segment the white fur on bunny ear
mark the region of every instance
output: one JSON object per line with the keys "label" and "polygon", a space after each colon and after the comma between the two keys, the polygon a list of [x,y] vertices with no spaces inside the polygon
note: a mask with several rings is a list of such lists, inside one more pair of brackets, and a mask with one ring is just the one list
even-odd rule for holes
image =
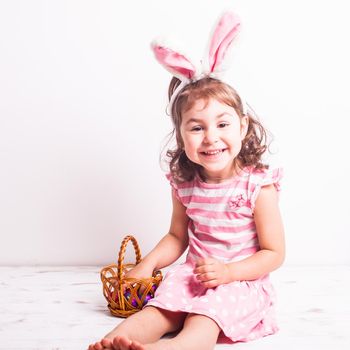
{"label": "white fur on bunny ear", "polygon": [[208,56],[204,58],[203,64],[205,65],[205,70],[209,73],[220,73],[221,69],[224,68],[223,65],[226,55],[230,48],[232,43],[239,31],[240,25],[240,20],[238,16],[233,12],[229,11],[224,13],[220,18],[215,27],[209,43],[207,54]]}
{"label": "white fur on bunny ear", "polygon": [[197,72],[197,68],[186,55],[182,53],[178,50],[172,49],[160,39],[155,40],[151,43],[151,47],[158,62],[167,70],[173,75],[178,78],[182,81],[186,81],[191,79],[196,76]]}

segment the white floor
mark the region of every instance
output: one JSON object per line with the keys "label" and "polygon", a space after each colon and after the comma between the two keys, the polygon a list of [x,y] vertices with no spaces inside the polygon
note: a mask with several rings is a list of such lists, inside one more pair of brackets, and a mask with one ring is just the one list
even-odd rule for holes
{"label": "white floor", "polygon": [[[117,324],[121,320],[110,315],[103,297],[99,274],[99,267],[0,267],[0,349],[13,350],[77,350],[86,349],[88,344],[98,339]],[[298,350],[309,349],[321,350],[326,349],[343,350],[350,349],[350,266],[317,267],[302,266],[298,267],[283,267],[271,275],[278,294],[278,316],[281,330],[278,334],[248,343],[242,343],[230,345],[217,345],[216,349],[223,350],[231,349],[235,350],[268,349]]]}

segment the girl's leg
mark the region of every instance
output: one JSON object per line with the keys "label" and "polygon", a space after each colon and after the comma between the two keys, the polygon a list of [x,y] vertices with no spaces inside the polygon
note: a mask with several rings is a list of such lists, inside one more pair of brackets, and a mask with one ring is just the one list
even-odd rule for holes
{"label": "girl's leg", "polygon": [[215,321],[208,317],[203,315],[193,314],[189,314],[186,319],[184,324],[183,329],[174,339],[174,344],[178,344],[178,349],[185,350],[196,350],[194,349],[206,350],[206,349],[210,350],[214,349],[216,343],[221,330]]}
{"label": "girl's leg", "polygon": [[[119,348],[118,343],[127,343],[131,340],[135,340],[143,344],[151,343],[160,339],[164,334],[177,331],[183,324],[186,314],[179,312],[172,312],[149,306],[127,318],[114,329],[104,337],[101,341],[89,346],[89,350],[115,349]],[[120,346],[121,350],[125,346]]]}
{"label": "girl's leg", "polygon": [[161,339],[154,343],[143,345],[137,342],[132,342],[130,349],[135,350],[210,350],[214,349],[216,343],[220,332],[220,329],[216,322],[206,316],[194,314],[189,314],[184,323],[183,328],[179,334],[173,338],[169,339]]}

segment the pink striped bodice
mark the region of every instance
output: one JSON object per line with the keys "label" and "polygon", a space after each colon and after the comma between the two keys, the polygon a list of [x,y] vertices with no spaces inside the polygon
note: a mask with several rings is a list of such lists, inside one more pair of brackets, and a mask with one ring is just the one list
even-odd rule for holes
{"label": "pink striped bodice", "polygon": [[259,244],[254,219],[254,206],[261,187],[273,184],[279,192],[280,188],[279,182],[282,176],[282,170],[278,168],[274,169],[254,170],[246,167],[240,174],[225,182],[217,184],[211,184],[203,182],[197,177],[193,181],[176,184],[168,174],[168,177],[177,197],[186,208],[186,212],[190,220],[188,228],[189,242],[189,250],[187,259],[194,260],[198,257],[212,257],[224,262],[237,261],[249,256],[259,250]]}

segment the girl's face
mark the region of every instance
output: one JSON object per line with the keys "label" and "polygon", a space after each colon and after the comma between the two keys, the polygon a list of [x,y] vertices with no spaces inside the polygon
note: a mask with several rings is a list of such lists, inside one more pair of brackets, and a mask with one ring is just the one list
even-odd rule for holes
{"label": "girl's face", "polygon": [[211,98],[207,101],[202,99],[197,101],[192,108],[182,114],[182,121],[180,127],[180,132],[183,140],[185,153],[190,160],[203,168],[206,181],[211,182],[219,182],[233,176],[235,172],[235,165],[234,160],[241,150],[242,141],[246,134],[248,126],[248,121],[247,117],[240,118],[234,108],[220,102],[215,99]]}

